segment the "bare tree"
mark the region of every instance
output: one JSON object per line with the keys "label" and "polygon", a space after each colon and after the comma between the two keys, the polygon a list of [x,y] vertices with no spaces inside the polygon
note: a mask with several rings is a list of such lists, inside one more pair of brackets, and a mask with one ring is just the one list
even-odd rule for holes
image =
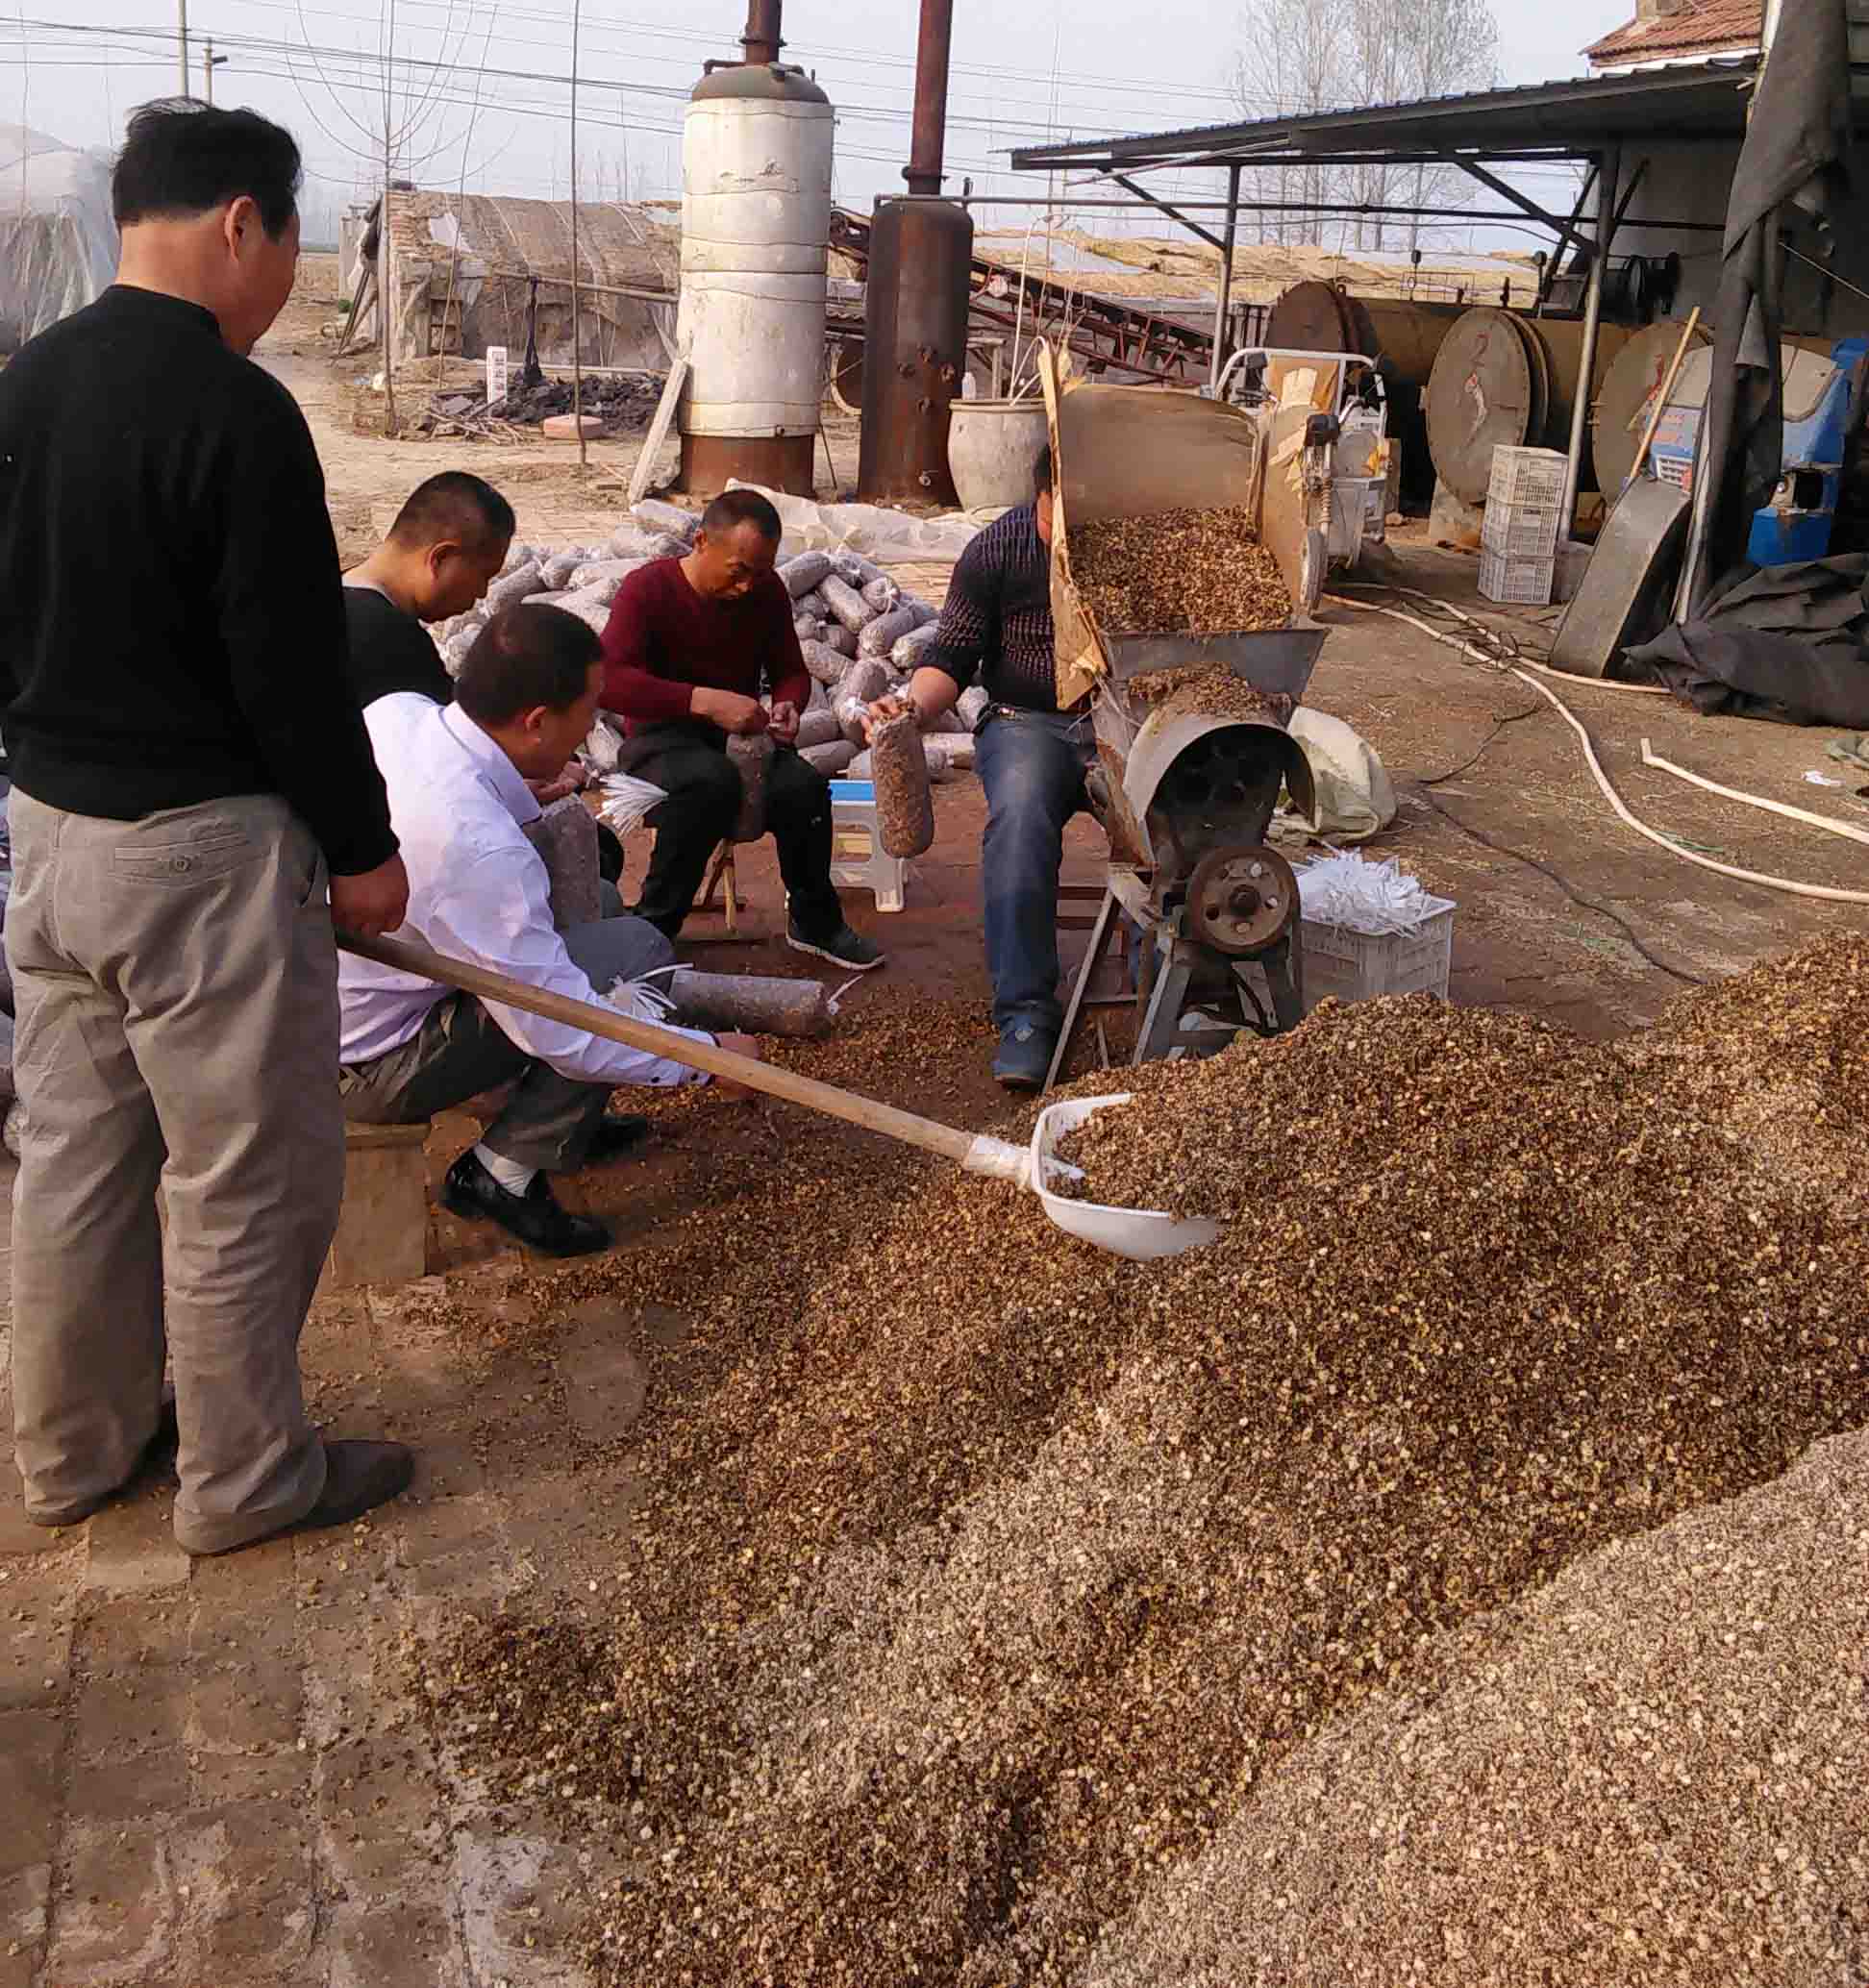
{"label": "bare tree", "polygon": [[[1233,87],[1243,115],[1252,118],[1304,114],[1334,107],[1345,100],[1341,93],[1347,70],[1348,15],[1356,0],[1245,0],[1241,43],[1235,62]],[[1245,175],[1244,184],[1258,199],[1316,205],[1335,194],[1339,175],[1328,161],[1259,169]],[[1317,223],[1299,213],[1261,214],[1259,239],[1295,242],[1314,238]]]}
{"label": "bare tree", "polygon": [[[1336,107],[1378,105],[1448,94],[1491,84],[1496,76],[1497,29],[1488,0],[1246,0],[1233,87],[1243,115],[1254,118],[1298,115]],[[1451,204],[1458,191],[1458,168],[1432,164],[1398,166],[1384,163],[1341,165],[1323,160],[1262,169],[1251,175],[1257,197],[1317,206],[1332,200],[1360,206]],[[1411,247],[1419,240],[1420,223],[1373,213],[1339,225],[1344,241],[1378,250],[1405,237]],[[1326,225],[1311,215],[1268,215],[1260,237],[1286,241],[1318,240]]]}

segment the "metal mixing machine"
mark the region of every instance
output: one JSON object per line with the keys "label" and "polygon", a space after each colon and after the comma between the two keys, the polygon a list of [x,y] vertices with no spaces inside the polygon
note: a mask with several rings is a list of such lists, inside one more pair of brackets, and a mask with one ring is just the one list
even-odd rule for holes
{"label": "metal mixing machine", "polygon": [[[1265,839],[1283,787],[1305,814],[1312,806],[1312,777],[1303,750],[1284,728],[1325,638],[1323,630],[1288,629],[1230,637],[1117,637],[1111,643],[1111,669],[1094,696],[1099,760],[1086,781],[1092,807],[1109,838],[1109,895],[1067,1013],[1067,1036],[1103,947],[1108,918],[1118,907],[1140,932],[1134,1062],[1222,1048],[1239,1027],[1267,1034],[1295,1026],[1304,1013],[1299,900],[1291,865]],[[1222,672],[1254,694],[1263,715],[1215,713],[1213,688],[1195,680],[1154,704],[1134,694],[1133,681],[1190,667]]]}

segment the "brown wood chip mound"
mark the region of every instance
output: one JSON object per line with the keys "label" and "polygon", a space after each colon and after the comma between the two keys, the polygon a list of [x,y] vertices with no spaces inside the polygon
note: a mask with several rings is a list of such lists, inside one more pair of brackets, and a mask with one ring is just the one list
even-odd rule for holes
{"label": "brown wood chip mound", "polygon": [[1283,725],[1289,719],[1295,701],[1287,695],[1258,691],[1224,666],[1186,665],[1168,669],[1142,672],[1122,681],[1119,686],[1133,701],[1154,706],[1177,698],[1181,709],[1188,714],[1271,721]]}
{"label": "brown wood chip mound", "polygon": [[1258,542],[1256,522],[1245,506],[1204,509],[1183,508],[1137,517],[1093,520],[1070,528],[1070,573],[1099,627],[1109,634],[1211,634],[1248,632],[1283,626],[1292,607],[1275,556]]}
{"label": "brown wood chip mound", "polygon": [[[757,1176],[708,1182],[679,1243],[592,1260],[566,1289],[678,1307],[693,1325],[680,1348],[645,1343],[650,1403],[611,1466],[637,1488],[602,1598],[538,1596],[414,1640],[417,1693],[464,1787],[485,1785],[508,1832],[590,1846],[621,1876],[593,1883],[586,1959],[601,1988],[890,1983],[1148,1988],[1242,1982],[1843,1982],[1859,1969],[1869,1904],[1865,1830],[1862,1454],[1732,1523],[1707,1509],[1781,1478],[1812,1443],[1869,1424],[1869,1243],[1852,1194],[1781,1170],[1733,1115],[1739,1092],[1795,1053],[1828,1111],[1798,1126],[1845,1181],[1869,1179],[1869,1128],[1856,1111],[1869,1056],[1869,938],[1844,937],[1760,969],[1665,1022],[1722,1065],[1727,1103],[1700,1091],[1675,1056],[1599,1049],[1528,1020],[1411,1000],[1324,1009],[1280,1043],[1124,1074],[1138,1102],[1096,1151],[1138,1191],[1224,1211],[1220,1241],[1166,1263],[1130,1264],[1060,1236],[1032,1198],[894,1147],[800,1131],[758,1154]],[[942,1116],[956,1060],[991,1049],[981,1020],[910,1006],[778,1054],[791,1068],[912,1086]],[[1788,979],[1807,1024],[1781,1010]]]}

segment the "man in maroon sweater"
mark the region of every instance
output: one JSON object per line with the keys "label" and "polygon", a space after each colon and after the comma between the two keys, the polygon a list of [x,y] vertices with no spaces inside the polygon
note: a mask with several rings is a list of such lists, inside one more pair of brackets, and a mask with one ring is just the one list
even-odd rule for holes
{"label": "man in maroon sweater", "polygon": [[[755,491],[735,488],[712,500],[690,554],[649,563],[629,576],[615,597],[604,637],[605,707],[626,721],[619,769],[664,789],[667,796],[645,818],[658,829],[655,852],[635,912],[674,938],[687,914],[714,847],[731,832],[740,807],[740,782],[725,748],[728,736],[766,733],[775,743],[767,788],[767,814],[789,900],[788,945],[860,972],[882,963],[882,952],[849,928],[831,879],[832,813],[828,783],[794,749],[799,720],[810,691],[785,587],[773,571],[783,525],[773,506]],[[760,701],[762,683],[771,691],[770,709]]]}

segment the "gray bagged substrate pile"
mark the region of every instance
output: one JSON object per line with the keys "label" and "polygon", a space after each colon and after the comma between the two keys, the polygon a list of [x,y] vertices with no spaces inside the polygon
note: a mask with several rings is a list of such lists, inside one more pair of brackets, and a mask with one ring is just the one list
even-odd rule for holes
{"label": "gray bagged substrate pile", "polygon": [[[792,602],[802,653],[814,685],[810,710],[818,722],[801,730],[800,751],[828,777],[845,770],[863,749],[860,728],[836,722],[837,706],[860,688],[872,699],[903,690],[934,637],[939,609],[905,590],[870,559],[850,551],[805,551],[786,558],[782,544],[778,572]],[[682,555],[692,546],[699,517],[670,503],[647,499],[601,544],[549,547],[514,541],[501,573],[477,608],[431,630],[450,673],[455,675],[488,616],[500,606],[523,599],[576,615],[600,634],[607,625],[615,595],[628,575],[652,559]],[[939,781],[972,768],[971,740],[962,743],[950,733],[969,732],[984,695],[969,692],[957,714],[946,717],[924,741],[931,778]],[[584,755],[594,772],[614,770],[613,749],[604,764],[606,742],[594,734]]]}

